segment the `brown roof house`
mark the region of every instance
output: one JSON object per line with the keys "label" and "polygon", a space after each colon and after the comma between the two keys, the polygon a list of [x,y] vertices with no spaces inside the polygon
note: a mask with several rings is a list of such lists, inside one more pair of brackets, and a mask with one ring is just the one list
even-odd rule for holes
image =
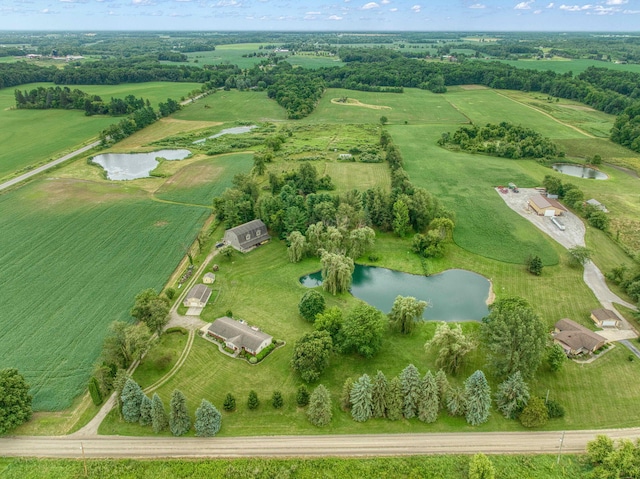
{"label": "brown roof house", "polygon": [[262,244],[270,239],[266,226],[261,220],[257,219],[224,231],[224,242],[230,245],[237,250],[244,253],[249,251],[258,245]]}
{"label": "brown roof house", "polygon": [[539,194],[531,197],[528,201],[529,207],[535,211],[537,215],[542,216],[559,216],[568,210],[563,206],[556,200],[551,198],[543,196]]}
{"label": "brown roof house", "polygon": [[195,307],[204,308],[206,305],[212,293],[211,289],[203,284],[198,284],[193,286],[187,294],[183,302],[185,307]]}
{"label": "brown roof house", "polygon": [[208,272],[203,277],[203,283],[208,284],[212,284],[214,283],[216,278],[214,273]]}
{"label": "brown roof house", "polygon": [[226,347],[238,352],[245,351],[250,354],[255,356],[272,343],[273,337],[261,331],[256,327],[249,326],[243,321],[237,321],[231,318],[225,316],[217,319],[208,327],[207,334],[225,342]]}
{"label": "brown roof house", "polygon": [[608,309],[601,308],[601,309],[592,310],[590,318],[594,321],[596,325],[602,328],[617,328],[620,326],[621,322],[620,318],[612,311]]}
{"label": "brown roof house", "polygon": [[561,345],[568,356],[574,356],[584,354],[590,354],[602,347],[607,341],[601,336],[581,325],[569,319],[565,318],[558,321],[555,325],[555,330],[553,334],[554,342]]}

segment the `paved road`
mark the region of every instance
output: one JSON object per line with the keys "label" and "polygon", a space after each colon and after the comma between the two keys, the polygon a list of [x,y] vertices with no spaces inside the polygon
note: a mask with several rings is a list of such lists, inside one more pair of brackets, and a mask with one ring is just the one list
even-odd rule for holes
{"label": "paved road", "polygon": [[0,191],[4,189],[8,188],[25,180],[40,173],[56,166],[99,145],[101,141],[96,141],[64,156],[28,172],[4,183],[0,184]]}
{"label": "paved road", "polygon": [[[482,452],[487,454],[542,453],[554,454],[559,452],[562,431],[547,432],[402,434],[368,435],[286,436],[215,438],[126,437],[114,436],[86,437],[28,437],[0,438],[0,456],[17,457],[80,458],[82,441],[86,458],[173,458],[292,457],[344,456],[349,457],[441,454],[467,454]],[[562,452],[571,453],[583,452],[588,441],[593,440],[597,434],[605,434],[613,438],[628,438],[634,440],[640,437],[640,428],[610,430],[570,431],[565,433]]]}

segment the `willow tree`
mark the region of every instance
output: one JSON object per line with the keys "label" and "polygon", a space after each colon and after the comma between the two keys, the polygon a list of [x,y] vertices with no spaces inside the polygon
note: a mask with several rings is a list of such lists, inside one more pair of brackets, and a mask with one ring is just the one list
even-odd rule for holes
{"label": "willow tree", "polygon": [[353,271],[355,267],[352,259],[346,256],[324,251],[321,256],[322,270],[322,278],[324,290],[329,292],[334,295],[343,292],[348,291],[351,285]]}
{"label": "willow tree", "polygon": [[454,374],[458,372],[463,364],[465,355],[476,346],[473,340],[465,336],[459,324],[451,328],[447,323],[443,322],[438,325],[432,339],[425,344],[425,349],[436,349],[438,353],[435,365],[450,374]]}
{"label": "willow tree", "polygon": [[288,236],[289,246],[287,250],[290,262],[295,263],[299,262],[304,256],[305,251],[306,247],[306,238],[298,231],[294,231]]}
{"label": "willow tree", "polygon": [[415,328],[416,321],[418,321],[422,316],[424,310],[429,304],[425,301],[420,301],[413,297],[404,297],[399,295],[396,298],[389,314],[389,319],[397,330],[402,334],[410,334]]}

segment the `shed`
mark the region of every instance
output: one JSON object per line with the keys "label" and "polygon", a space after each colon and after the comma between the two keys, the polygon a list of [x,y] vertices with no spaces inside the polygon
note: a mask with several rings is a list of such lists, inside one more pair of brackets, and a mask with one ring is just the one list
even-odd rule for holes
{"label": "shed", "polygon": [[538,194],[531,197],[528,202],[530,208],[535,211],[537,215],[542,216],[558,216],[562,214],[568,210],[563,206],[556,200],[548,197],[543,196]]}
{"label": "shed", "polygon": [[203,277],[203,283],[208,284],[213,284],[215,281],[216,277],[214,273],[208,272]]}
{"label": "shed", "polygon": [[585,203],[592,206],[601,211],[608,213],[609,211],[604,205],[595,199],[590,199],[585,202]]}
{"label": "shed", "polygon": [[339,154],[338,157],[341,160],[350,160],[353,158],[352,154],[348,153],[341,153],[343,154]]}
{"label": "shed", "polygon": [[197,284],[190,289],[185,298],[183,303],[185,307],[195,307],[204,308],[206,305],[212,293],[211,289],[203,284]]}
{"label": "shed", "polygon": [[244,351],[255,356],[272,343],[273,337],[261,331],[256,327],[252,327],[243,322],[225,316],[215,320],[209,327],[207,331],[208,335],[223,341],[227,347],[236,351]]}
{"label": "shed", "polygon": [[606,343],[606,339],[585,327],[567,318],[558,321],[555,325],[555,330],[553,334],[554,342],[561,345],[567,355],[573,356],[581,354],[590,354],[602,347]]}
{"label": "shed", "polygon": [[601,308],[592,311],[590,316],[596,325],[602,328],[617,328],[620,326],[621,322],[620,318],[612,310]]}
{"label": "shed", "polygon": [[259,245],[264,243],[270,239],[266,226],[260,219],[256,219],[225,231],[224,237],[224,241],[235,249],[241,252],[247,252]]}

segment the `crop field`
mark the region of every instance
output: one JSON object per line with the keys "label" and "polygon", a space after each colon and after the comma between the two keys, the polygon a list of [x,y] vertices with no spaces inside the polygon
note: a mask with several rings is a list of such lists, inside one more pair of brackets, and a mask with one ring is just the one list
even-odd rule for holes
{"label": "crop field", "polygon": [[69,406],[71,400],[84,390],[93,364],[98,355],[109,324],[115,319],[126,320],[135,295],[144,288],[161,288],[169,275],[184,255],[184,245],[190,244],[209,211],[202,208],[193,208],[149,201],[144,194],[120,185],[82,181],[48,179],[33,183],[0,197],[0,264],[0,285],[2,309],[0,313],[0,367],[17,367],[31,384],[35,410],[58,410]]}
{"label": "crop field", "polygon": [[[446,96],[434,94],[423,90],[406,88],[403,93],[390,93],[364,92],[341,89],[328,89],[320,101],[316,110],[302,121],[316,123],[320,122],[353,123],[379,123],[380,116],[386,116],[390,124],[440,123],[463,124],[469,122],[468,118],[458,111],[449,102]],[[361,104],[336,103],[331,101],[343,97],[358,100]]]}
{"label": "crop field", "polygon": [[195,162],[181,169],[171,177],[156,191],[155,196],[161,199],[181,203],[211,206],[213,199],[223,193],[226,188],[231,186],[233,178],[236,174],[250,172],[253,162],[253,154],[228,154],[209,158]]}
{"label": "crop field", "polygon": [[387,163],[376,163],[372,164],[362,163],[325,162],[324,169],[318,172],[322,174],[327,174],[331,177],[336,188],[335,192],[339,194],[345,192],[355,189],[362,191],[372,188],[380,187],[386,191],[390,190],[391,181],[389,169]]}
{"label": "crop field", "polygon": [[[108,116],[98,116],[86,117],[82,111],[51,110],[10,110],[15,105],[14,88],[0,89],[0,155],[0,179],[24,168],[56,158],[98,137],[98,132],[120,119]],[[179,98],[199,85],[192,83],[177,83],[153,82],[149,83],[108,86],[73,86],[93,94],[97,94],[107,100],[112,97],[123,97],[129,94],[148,99],[155,105],[160,101],[165,101],[168,97]],[[52,83],[33,83],[19,86],[20,90],[29,90],[42,86],[52,86]]]}
{"label": "crop field", "polygon": [[640,65],[636,64],[618,64],[611,62],[605,62],[596,60],[580,59],[564,59],[558,58],[550,60],[496,60],[519,68],[539,70],[550,70],[561,75],[572,71],[574,75],[581,73],[591,66],[599,68],[605,68],[613,70],[622,71],[640,72]]}
{"label": "crop field", "polygon": [[172,118],[183,120],[221,122],[248,122],[277,121],[286,119],[286,111],[273,100],[267,98],[266,92],[243,91],[232,90],[228,91],[219,91],[187,106],[182,110],[174,114]]}

